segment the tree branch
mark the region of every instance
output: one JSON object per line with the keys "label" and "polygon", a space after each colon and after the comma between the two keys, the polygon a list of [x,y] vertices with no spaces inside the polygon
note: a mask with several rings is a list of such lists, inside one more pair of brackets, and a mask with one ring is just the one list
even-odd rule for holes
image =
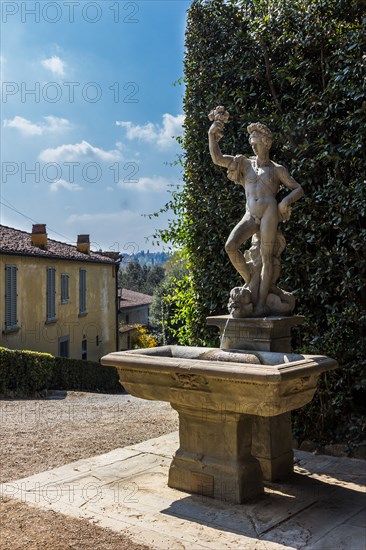
{"label": "tree branch", "polygon": [[323,90],[324,92],[326,85],[325,75],[325,71],[324,52],[324,46],[322,42],[321,47],[321,58],[320,60],[321,68],[322,84]]}
{"label": "tree branch", "polygon": [[282,114],[283,114],[282,108],[273,82],[271,65],[269,57],[268,51],[265,46],[263,49],[263,53],[265,62],[266,70],[266,76],[271,93],[277,107],[278,111]]}

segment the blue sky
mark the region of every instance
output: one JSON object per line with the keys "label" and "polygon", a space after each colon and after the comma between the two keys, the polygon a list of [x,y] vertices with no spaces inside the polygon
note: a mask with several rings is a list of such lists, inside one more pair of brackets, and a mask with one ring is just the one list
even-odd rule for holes
{"label": "blue sky", "polygon": [[0,218],[2,224],[30,231],[33,221],[47,224],[49,238],[75,243],[78,234],[89,233],[93,249],[116,250],[123,252],[157,249],[146,238],[153,234],[156,227],[166,227],[167,216],[150,219],[142,216],[160,209],[170,198],[168,190],[181,181],[181,169],[170,165],[181,151],[173,136],[181,135],[183,122],[182,105],[184,87],[174,84],[183,74],[184,37],[186,14],[191,2],[184,0],[155,0],[133,1],[112,0],[88,1],[5,1],[1,2],[2,99],[1,103],[2,171]]}

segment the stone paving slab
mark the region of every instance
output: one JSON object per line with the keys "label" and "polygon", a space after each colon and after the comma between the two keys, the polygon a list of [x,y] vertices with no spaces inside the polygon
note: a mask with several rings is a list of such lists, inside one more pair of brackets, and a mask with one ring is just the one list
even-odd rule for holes
{"label": "stone paving slab", "polygon": [[95,457],[78,461],[49,471],[1,485],[0,494],[18,499],[42,508],[81,518],[126,535],[136,542],[143,543],[157,550],[366,550],[364,483],[366,475],[366,462],[361,460],[316,455],[295,450],[296,461],[295,473],[289,482],[281,484],[267,483],[264,496],[247,504],[233,505],[198,495],[192,495],[167,487],[167,477],[172,455],[178,447],[178,431],[170,434]]}

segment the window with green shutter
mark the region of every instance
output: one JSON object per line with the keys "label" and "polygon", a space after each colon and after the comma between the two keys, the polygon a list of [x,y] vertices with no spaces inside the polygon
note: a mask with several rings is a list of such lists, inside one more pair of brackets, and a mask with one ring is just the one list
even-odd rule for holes
{"label": "window with green shutter", "polygon": [[80,269],[79,274],[79,314],[86,314],[86,306],[87,308],[86,301],[86,270],[84,269]]}
{"label": "window with green shutter", "polygon": [[56,321],[56,269],[50,266],[47,270],[47,321]]}
{"label": "window with green shutter", "polygon": [[69,302],[69,275],[66,273],[62,273],[61,276],[61,304],[65,304]]}
{"label": "window with green shutter", "polygon": [[12,330],[18,328],[17,317],[17,267],[14,265],[6,265],[5,268],[5,330]]}

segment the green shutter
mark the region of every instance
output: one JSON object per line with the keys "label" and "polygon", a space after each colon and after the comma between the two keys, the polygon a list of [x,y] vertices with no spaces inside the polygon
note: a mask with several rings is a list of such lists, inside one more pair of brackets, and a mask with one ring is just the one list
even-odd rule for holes
{"label": "green shutter", "polygon": [[61,303],[66,304],[69,300],[69,275],[66,273],[62,273],[61,276]]}
{"label": "green shutter", "polygon": [[82,313],[86,313],[86,270],[84,269],[80,269],[79,276],[79,312]]}
{"label": "green shutter", "polygon": [[47,268],[47,320],[50,321],[55,320],[56,316],[56,272],[55,268]]}
{"label": "green shutter", "polygon": [[5,268],[5,327],[6,329],[17,328],[17,267],[14,265],[6,265]]}

